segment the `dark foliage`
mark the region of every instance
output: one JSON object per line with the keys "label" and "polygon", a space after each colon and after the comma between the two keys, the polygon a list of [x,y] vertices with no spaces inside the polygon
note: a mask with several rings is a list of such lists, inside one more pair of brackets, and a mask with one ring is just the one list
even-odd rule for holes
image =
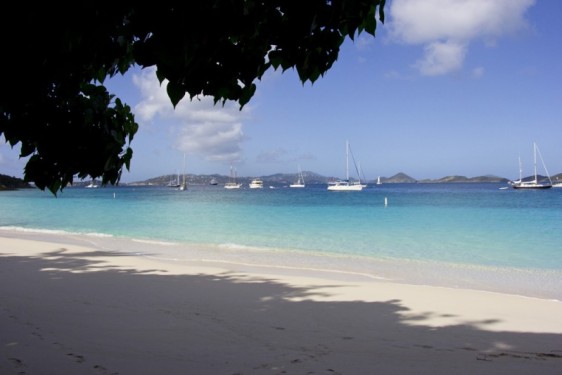
{"label": "dark foliage", "polygon": [[25,169],[24,179],[42,189],[48,188],[55,194],[77,178],[101,178],[103,185],[118,183],[124,166],[128,170],[133,153],[130,144],[138,128],[130,107],[108,93],[103,84],[108,77],[124,73],[133,66],[148,67],[155,66],[158,79],[162,82],[167,81],[167,93],[174,106],[185,97],[212,96],[217,104],[235,100],[242,107],[255,95],[256,83],[268,69],[296,69],[302,82],[313,82],[329,70],[338,57],[339,49],[346,37],[354,38],[362,31],[374,35],[377,15],[384,21],[384,0],[310,0],[302,2],[287,0],[256,1],[252,0],[209,0],[207,1],[137,5],[133,6],[120,3],[46,3],[32,6],[15,4],[3,13],[0,25],[0,36],[4,53],[0,63],[4,77],[0,90],[0,132],[12,146],[21,144],[21,157],[30,157]]}

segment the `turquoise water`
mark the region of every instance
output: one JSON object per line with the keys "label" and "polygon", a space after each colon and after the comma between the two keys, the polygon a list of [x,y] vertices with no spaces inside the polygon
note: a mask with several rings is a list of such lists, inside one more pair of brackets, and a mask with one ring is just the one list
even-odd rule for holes
{"label": "turquoise water", "polygon": [[[221,186],[191,186],[183,192],[164,187],[111,187],[95,189],[67,188],[56,198],[49,193],[36,190],[21,190],[0,193],[0,229],[86,234],[194,246],[209,252],[227,250],[230,254],[250,250],[254,257],[287,254],[314,255],[317,263],[329,262],[331,258],[369,260],[399,264],[411,262],[436,264],[440,263],[471,268],[532,270],[542,275],[562,275],[562,188],[539,191],[503,190],[499,184],[390,184],[368,188],[360,192],[328,192],[325,185],[294,189],[284,187],[257,189],[226,190]],[[174,257],[181,257],[181,248],[173,247]],[[157,250],[163,255],[172,247]]]}

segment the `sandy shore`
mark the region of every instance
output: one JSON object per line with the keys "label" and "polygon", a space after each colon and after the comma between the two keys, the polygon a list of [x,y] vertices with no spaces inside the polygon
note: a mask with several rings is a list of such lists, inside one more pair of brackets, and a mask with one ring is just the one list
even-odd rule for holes
{"label": "sandy shore", "polygon": [[23,234],[0,235],[0,374],[214,374],[562,374],[562,302],[558,301],[463,289],[401,284],[382,280],[334,277],[324,273],[288,272],[262,269],[243,272],[227,264],[194,262],[179,264],[113,251],[104,251],[70,241],[39,241]]}

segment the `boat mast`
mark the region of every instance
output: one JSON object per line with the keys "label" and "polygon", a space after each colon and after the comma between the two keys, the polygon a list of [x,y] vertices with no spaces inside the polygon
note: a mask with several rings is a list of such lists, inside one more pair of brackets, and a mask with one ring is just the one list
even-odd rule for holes
{"label": "boat mast", "polygon": [[236,170],[231,164],[230,167],[230,182],[234,184],[235,182],[236,184],[237,178]]}
{"label": "boat mast", "polygon": [[521,158],[519,155],[519,176],[520,174],[519,182],[522,182],[522,175],[523,171],[522,166]]}
{"label": "boat mast", "polygon": [[[550,183],[550,185],[552,185],[552,181],[549,173],[544,162],[544,158],[543,160],[542,155],[540,151],[540,150],[536,144],[536,142],[534,143],[536,151],[539,155],[542,164],[548,179]],[[536,159],[536,156],[535,157]]]}
{"label": "boat mast", "polygon": [[346,144],[346,180],[349,181],[349,142],[347,139]]}
{"label": "boat mast", "polygon": [[186,181],[186,155],[184,152],[183,169],[183,174],[182,183],[180,188],[181,190],[185,190],[187,188]]}
{"label": "boat mast", "polygon": [[537,150],[536,141],[534,144],[533,142],[534,148],[534,182],[536,183],[538,182],[537,173],[537,167],[536,162],[537,162],[536,158],[536,154]]}

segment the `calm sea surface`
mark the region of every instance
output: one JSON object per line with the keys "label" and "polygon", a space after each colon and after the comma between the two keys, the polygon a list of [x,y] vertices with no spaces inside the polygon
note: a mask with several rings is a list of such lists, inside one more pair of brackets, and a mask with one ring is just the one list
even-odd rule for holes
{"label": "calm sea surface", "polygon": [[104,248],[113,246],[100,241],[119,240],[121,250],[139,252],[178,261],[189,258],[186,249],[197,249],[197,259],[226,259],[233,262],[253,262],[287,267],[300,266],[312,269],[335,269],[377,277],[419,282],[464,286],[562,299],[562,189],[527,191],[500,188],[500,184],[388,184],[368,188],[360,192],[331,192],[323,185],[294,189],[280,186],[275,188],[227,190],[220,186],[190,186],[186,192],[164,187],[145,187],[67,188],[56,198],[49,193],[36,190],[23,190],[0,193],[0,232],[13,232],[79,235]]}

